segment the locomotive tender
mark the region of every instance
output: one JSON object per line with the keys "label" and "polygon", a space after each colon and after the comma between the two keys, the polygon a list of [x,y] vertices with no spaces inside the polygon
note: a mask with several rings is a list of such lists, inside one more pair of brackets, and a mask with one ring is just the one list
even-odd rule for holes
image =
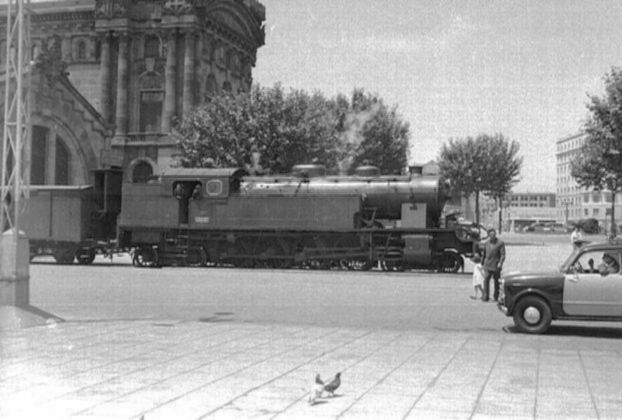
{"label": "locomotive tender", "polygon": [[[248,176],[245,171],[237,168],[210,169],[198,168],[174,168],[165,172],[156,180],[146,183],[123,183],[120,200],[108,198],[115,193],[107,188],[94,188],[93,193],[98,202],[95,219],[91,216],[91,232],[105,232],[104,219],[107,226],[117,218],[117,249],[133,249],[135,264],[141,266],[176,265],[231,265],[243,267],[288,267],[368,269],[376,265],[388,270],[415,268],[431,268],[447,271],[457,271],[463,264],[463,255],[471,256],[474,242],[478,240],[476,233],[466,229],[441,228],[439,223],[447,195],[447,186],[436,176],[409,175],[381,177],[373,167],[360,167],[355,176],[325,176],[322,166],[302,165],[295,168],[290,176]],[[79,262],[90,263],[96,247],[107,238],[95,237],[88,239],[82,238],[72,247],[65,242],[57,261],[66,262],[73,250]],[[48,249],[28,233],[34,250]],[[106,209],[101,209],[101,203],[114,203]],[[108,175],[100,174],[104,185]],[[82,191],[82,200],[88,200],[88,195]]]}

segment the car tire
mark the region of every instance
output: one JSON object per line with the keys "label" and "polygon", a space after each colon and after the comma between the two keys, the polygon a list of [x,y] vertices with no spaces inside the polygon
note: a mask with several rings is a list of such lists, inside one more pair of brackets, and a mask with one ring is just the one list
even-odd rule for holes
{"label": "car tire", "polygon": [[551,308],[545,300],[537,296],[527,296],[520,299],[517,303],[515,308],[513,317],[516,327],[522,332],[533,334],[540,334],[545,332],[551,324],[552,318]]}

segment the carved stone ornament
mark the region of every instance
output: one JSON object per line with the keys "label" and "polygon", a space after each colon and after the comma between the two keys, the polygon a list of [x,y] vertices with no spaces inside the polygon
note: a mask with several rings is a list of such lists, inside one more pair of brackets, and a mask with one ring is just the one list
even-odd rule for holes
{"label": "carved stone ornament", "polygon": [[144,59],[140,59],[142,60],[137,60],[136,63],[135,72],[140,75],[141,74],[145,73],[147,70],[147,66]]}
{"label": "carved stone ornament", "polygon": [[69,74],[66,70],[68,65],[62,58],[61,45],[61,40],[59,36],[55,35],[42,42],[41,50],[36,59],[35,64],[35,68],[41,72],[45,77],[49,85],[53,86],[61,77],[65,77]]}
{"label": "carved stone ornament", "polygon": [[128,0],[96,0],[95,11],[95,18],[110,18],[121,17],[125,15],[127,11]]}
{"label": "carved stone ornament", "polygon": [[178,15],[192,13],[194,10],[193,2],[190,0],[166,0],[164,4],[164,9],[163,7],[164,12],[169,14]]}
{"label": "carved stone ornament", "polygon": [[162,75],[154,72],[148,72],[141,75],[139,79],[140,88],[148,90],[158,89],[162,89],[163,85],[163,80]]}
{"label": "carved stone ornament", "polygon": [[165,71],[165,60],[156,60],[154,68],[154,71],[160,74],[163,74]]}

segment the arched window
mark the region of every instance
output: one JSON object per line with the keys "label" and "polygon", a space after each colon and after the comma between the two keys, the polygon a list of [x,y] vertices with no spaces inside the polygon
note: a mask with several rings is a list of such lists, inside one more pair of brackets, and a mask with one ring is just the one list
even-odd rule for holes
{"label": "arched window", "polygon": [[76,48],[76,60],[81,61],[86,60],[87,56],[86,51],[86,42],[82,39],[81,39],[77,41]]}
{"label": "arched window", "polygon": [[70,173],[70,155],[69,151],[61,137],[57,136],[56,139],[56,148],[55,185],[69,185]]}
{"label": "arched window", "polygon": [[148,162],[144,161],[139,161],[134,167],[132,173],[132,183],[146,183],[150,178],[153,174],[153,168]]}
{"label": "arched window", "polygon": [[156,58],[160,56],[160,41],[158,37],[154,35],[146,36],[144,47],[144,58]]}
{"label": "arched window", "polygon": [[30,176],[31,178],[30,183],[36,185],[45,185],[46,171],[47,167],[46,165],[47,147],[48,129],[44,127],[35,125],[32,129],[31,158],[31,172]]}

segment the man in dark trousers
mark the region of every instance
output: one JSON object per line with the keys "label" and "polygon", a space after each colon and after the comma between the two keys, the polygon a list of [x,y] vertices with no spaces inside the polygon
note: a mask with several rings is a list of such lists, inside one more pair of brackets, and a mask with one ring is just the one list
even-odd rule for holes
{"label": "man in dark trousers", "polygon": [[482,301],[489,301],[490,278],[493,277],[494,283],[494,300],[497,301],[499,294],[499,281],[505,257],[505,245],[503,241],[497,238],[495,229],[488,229],[488,240],[480,247],[482,254],[483,265],[482,265],[485,272],[483,283],[483,292]]}

